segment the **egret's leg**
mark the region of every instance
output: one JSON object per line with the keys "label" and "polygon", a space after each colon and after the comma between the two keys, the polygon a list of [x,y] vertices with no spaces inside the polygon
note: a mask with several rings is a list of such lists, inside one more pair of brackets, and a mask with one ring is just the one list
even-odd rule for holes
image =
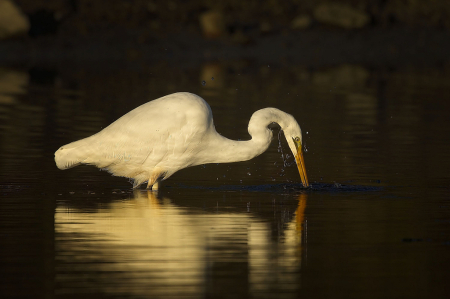
{"label": "egret's leg", "polygon": [[153,173],[150,177],[148,181],[147,189],[154,190],[158,190],[159,180],[163,172],[153,172]]}
{"label": "egret's leg", "polygon": [[147,189],[152,190],[153,190],[153,185],[154,187],[157,183],[153,180],[149,180],[148,182]]}

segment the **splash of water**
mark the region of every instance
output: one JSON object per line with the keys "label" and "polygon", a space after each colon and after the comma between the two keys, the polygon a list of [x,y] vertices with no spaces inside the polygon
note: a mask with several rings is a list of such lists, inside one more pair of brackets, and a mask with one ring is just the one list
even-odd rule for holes
{"label": "splash of water", "polygon": [[[291,156],[290,154],[284,154],[284,152],[281,143],[281,134],[282,130],[280,130],[278,134],[278,151],[279,153],[280,151],[283,162],[283,168],[285,167],[289,167],[295,163],[289,163],[288,160],[289,158],[290,160]],[[283,170],[284,172],[284,169]]]}
{"label": "splash of water", "polygon": [[282,133],[281,129],[278,134],[278,151],[279,153],[280,151],[283,162],[283,165],[279,175],[281,177],[285,176],[285,168],[288,167],[289,167],[295,163],[290,163],[289,164],[288,159],[292,158],[290,154],[285,154],[281,143],[281,131]]}

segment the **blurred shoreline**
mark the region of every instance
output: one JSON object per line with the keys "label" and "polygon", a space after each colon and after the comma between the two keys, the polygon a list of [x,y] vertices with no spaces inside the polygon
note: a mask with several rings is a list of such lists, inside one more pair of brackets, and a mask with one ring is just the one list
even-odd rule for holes
{"label": "blurred shoreline", "polygon": [[36,67],[43,66],[50,67],[67,66],[84,68],[101,67],[106,69],[129,68],[138,68],[163,63],[179,68],[188,68],[202,63],[241,60],[281,67],[288,65],[300,65],[313,68],[317,68],[344,64],[359,64],[371,68],[385,68],[420,67],[446,68],[449,62],[450,33],[444,30],[428,29],[413,29],[405,27],[398,27],[389,29],[371,28],[347,31],[316,29],[297,31],[252,37],[244,43],[237,43],[226,37],[215,39],[206,39],[199,33],[187,30],[162,36],[157,34],[151,35],[144,31],[121,29],[94,33],[87,36],[50,35],[33,38],[27,37],[0,42],[0,65],[12,67]]}

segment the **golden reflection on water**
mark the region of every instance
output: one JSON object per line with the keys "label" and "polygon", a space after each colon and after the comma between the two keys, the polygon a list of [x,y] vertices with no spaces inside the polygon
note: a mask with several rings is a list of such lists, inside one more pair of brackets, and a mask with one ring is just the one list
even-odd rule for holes
{"label": "golden reflection on water", "polygon": [[307,194],[300,195],[295,217],[286,225],[283,238],[276,241],[270,236],[270,224],[250,213],[208,213],[198,209],[177,206],[167,197],[157,198],[154,192],[136,191],[132,199],[121,201],[115,201],[100,209],[85,211],[68,209],[65,205],[58,206],[55,215],[56,246],[58,254],[57,281],[60,285],[60,293],[82,292],[95,286],[101,293],[109,293],[135,295],[181,295],[198,296],[219,291],[214,287],[220,279],[221,288],[227,279],[237,288],[243,287],[252,294],[266,295],[276,289],[283,289],[286,296],[294,295],[295,291],[299,289],[299,270],[301,266],[302,248],[302,235]]}
{"label": "golden reflection on water", "polygon": [[26,94],[26,86],[28,85],[29,79],[28,73],[22,71],[18,71],[2,68],[0,68],[0,105],[7,104],[16,104],[17,100],[16,101],[16,96]]}

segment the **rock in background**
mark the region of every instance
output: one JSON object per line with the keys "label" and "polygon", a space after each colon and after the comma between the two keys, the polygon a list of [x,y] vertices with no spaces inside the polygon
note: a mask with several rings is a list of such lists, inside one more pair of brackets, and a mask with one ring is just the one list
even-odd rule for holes
{"label": "rock in background", "polygon": [[314,16],[316,20],[323,23],[337,26],[346,29],[363,28],[368,24],[370,20],[370,16],[365,12],[361,10],[356,9],[348,5],[339,3],[324,3],[316,7],[314,11]]}
{"label": "rock in background", "polygon": [[29,28],[29,24],[28,19],[24,13],[20,9],[16,4],[9,0],[0,0],[0,40],[6,39],[19,36],[24,35],[28,32]]}

